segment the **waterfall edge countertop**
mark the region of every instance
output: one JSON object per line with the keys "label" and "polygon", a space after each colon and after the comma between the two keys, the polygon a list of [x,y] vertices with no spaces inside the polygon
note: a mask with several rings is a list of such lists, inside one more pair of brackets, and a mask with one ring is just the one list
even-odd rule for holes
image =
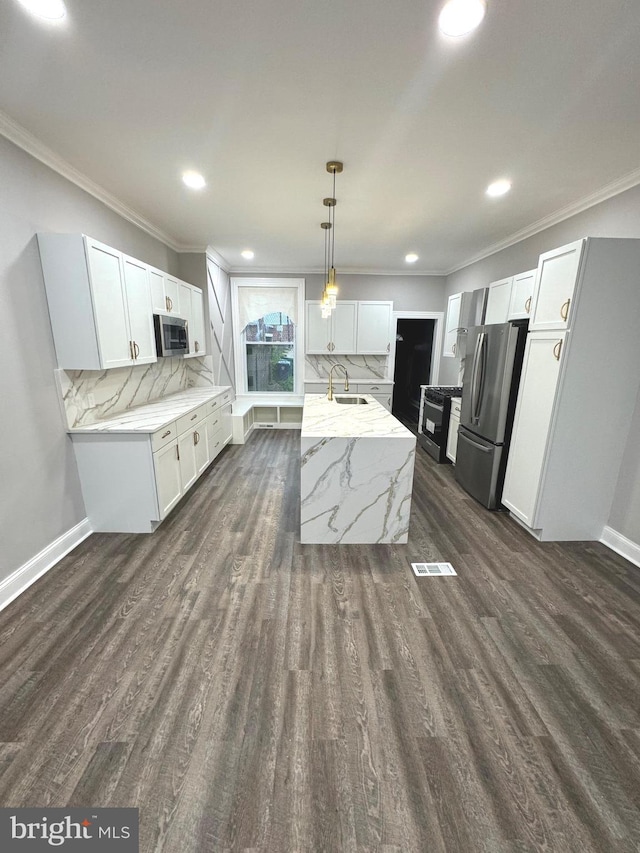
{"label": "waterfall edge countertop", "polygon": [[368,402],[362,405],[342,404],[327,399],[327,394],[305,394],[302,427],[302,438],[329,438],[338,437],[349,438],[366,437],[389,438],[410,438],[415,440],[415,436],[372,396],[367,394],[351,394],[334,391],[334,397],[363,398]]}
{"label": "waterfall edge countertop", "polygon": [[110,418],[106,418],[88,425],[67,429],[68,433],[76,434],[97,433],[130,433],[135,432],[152,433],[163,428],[182,416],[226,392],[232,392],[231,386],[213,386],[205,388],[193,388],[180,391],[163,398],[124,411]]}
{"label": "waterfall edge countertop", "polygon": [[338,403],[327,399],[326,395],[305,395],[301,441],[301,523],[300,532],[302,544],[338,544],[387,543],[398,544],[407,542],[410,516],[416,437],[369,394],[337,394],[336,397],[363,397],[368,403],[359,405]]}

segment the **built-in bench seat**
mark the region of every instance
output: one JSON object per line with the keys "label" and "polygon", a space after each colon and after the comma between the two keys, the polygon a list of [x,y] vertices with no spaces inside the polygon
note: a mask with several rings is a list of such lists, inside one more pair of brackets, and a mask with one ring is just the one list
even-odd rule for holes
{"label": "built-in bench seat", "polygon": [[247,438],[254,429],[300,429],[302,424],[302,416],[304,399],[302,395],[281,396],[275,394],[260,396],[255,395],[247,396],[238,396],[232,405],[232,412],[233,444],[244,444]]}

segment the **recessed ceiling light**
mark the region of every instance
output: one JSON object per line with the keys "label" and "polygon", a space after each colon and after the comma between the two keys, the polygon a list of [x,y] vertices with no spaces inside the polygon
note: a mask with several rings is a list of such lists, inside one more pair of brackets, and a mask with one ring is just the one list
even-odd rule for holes
{"label": "recessed ceiling light", "polygon": [[415,253],[410,253],[405,256],[405,261],[408,263],[415,263],[418,259],[419,256]]}
{"label": "recessed ceiling light", "polygon": [[504,195],[510,190],[512,185],[510,180],[505,179],[500,179],[489,185],[486,190],[486,194],[492,197],[496,197]]}
{"label": "recessed ceiling light", "polygon": [[254,253],[251,249],[246,249],[241,252],[242,257],[248,260],[250,260],[254,258]]}
{"label": "recessed ceiling light", "polygon": [[192,189],[203,189],[206,185],[206,181],[202,175],[194,171],[188,171],[183,173],[182,178],[183,181],[186,186]]}
{"label": "recessed ceiling light", "polygon": [[62,19],[66,16],[66,8],[63,0],[18,0],[19,3],[32,14],[43,19],[51,21],[58,21]]}
{"label": "recessed ceiling light", "polygon": [[486,11],[486,0],[448,0],[441,12],[439,18],[439,28],[443,34],[453,37],[459,37],[467,34],[476,28],[484,18]]}

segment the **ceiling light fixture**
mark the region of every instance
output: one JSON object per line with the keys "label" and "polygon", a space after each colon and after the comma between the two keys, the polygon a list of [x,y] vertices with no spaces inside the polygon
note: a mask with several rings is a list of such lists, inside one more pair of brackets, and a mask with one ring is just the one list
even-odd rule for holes
{"label": "ceiling light fixture", "polygon": [[510,191],[512,185],[510,180],[505,179],[500,179],[489,185],[486,190],[486,194],[491,197],[498,197],[503,195]]}
{"label": "ceiling light fixture", "polygon": [[449,0],[442,9],[439,18],[439,28],[443,34],[452,37],[461,37],[473,31],[482,21],[486,12],[486,0]]}
{"label": "ceiling light fixture", "polygon": [[335,209],[337,202],[335,195],[335,175],[343,171],[343,163],[338,161],[330,161],[326,163],[326,171],[333,175],[333,197],[323,199],[323,204],[329,208],[329,222],[320,224],[325,232],[325,265],[326,271],[322,302],[322,316],[327,317],[336,306],[336,300],[338,292],[338,287],[336,282],[335,259]]}
{"label": "ceiling light fixture", "polygon": [[419,256],[415,253],[408,253],[405,257],[405,261],[408,263],[415,263],[419,258]]}
{"label": "ceiling light fixture", "polygon": [[184,184],[191,189],[199,190],[206,186],[206,181],[202,175],[194,171],[187,171],[183,173],[182,178]]}
{"label": "ceiling light fixture", "polygon": [[242,257],[248,260],[252,260],[254,258],[254,254],[253,250],[247,249],[246,249],[241,252]]}
{"label": "ceiling light fixture", "polygon": [[62,20],[66,15],[66,8],[63,0],[17,0],[23,7],[32,14],[38,17],[48,21],[54,22]]}

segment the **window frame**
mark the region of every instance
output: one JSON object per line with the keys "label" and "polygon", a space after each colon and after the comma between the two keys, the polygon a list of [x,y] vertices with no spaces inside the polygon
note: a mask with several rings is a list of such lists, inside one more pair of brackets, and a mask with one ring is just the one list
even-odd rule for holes
{"label": "window frame", "polygon": [[[305,278],[270,278],[230,277],[231,290],[236,389],[238,395],[260,398],[302,396],[304,391],[304,308]],[[296,301],[298,313],[298,321],[295,325],[294,358],[294,387],[292,391],[268,392],[249,391],[247,387],[247,378],[246,341],[243,334],[244,330],[239,328],[239,291],[243,286],[254,288],[258,287],[271,288],[289,288],[297,290]],[[270,347],[274,344],[262,344]]]}

